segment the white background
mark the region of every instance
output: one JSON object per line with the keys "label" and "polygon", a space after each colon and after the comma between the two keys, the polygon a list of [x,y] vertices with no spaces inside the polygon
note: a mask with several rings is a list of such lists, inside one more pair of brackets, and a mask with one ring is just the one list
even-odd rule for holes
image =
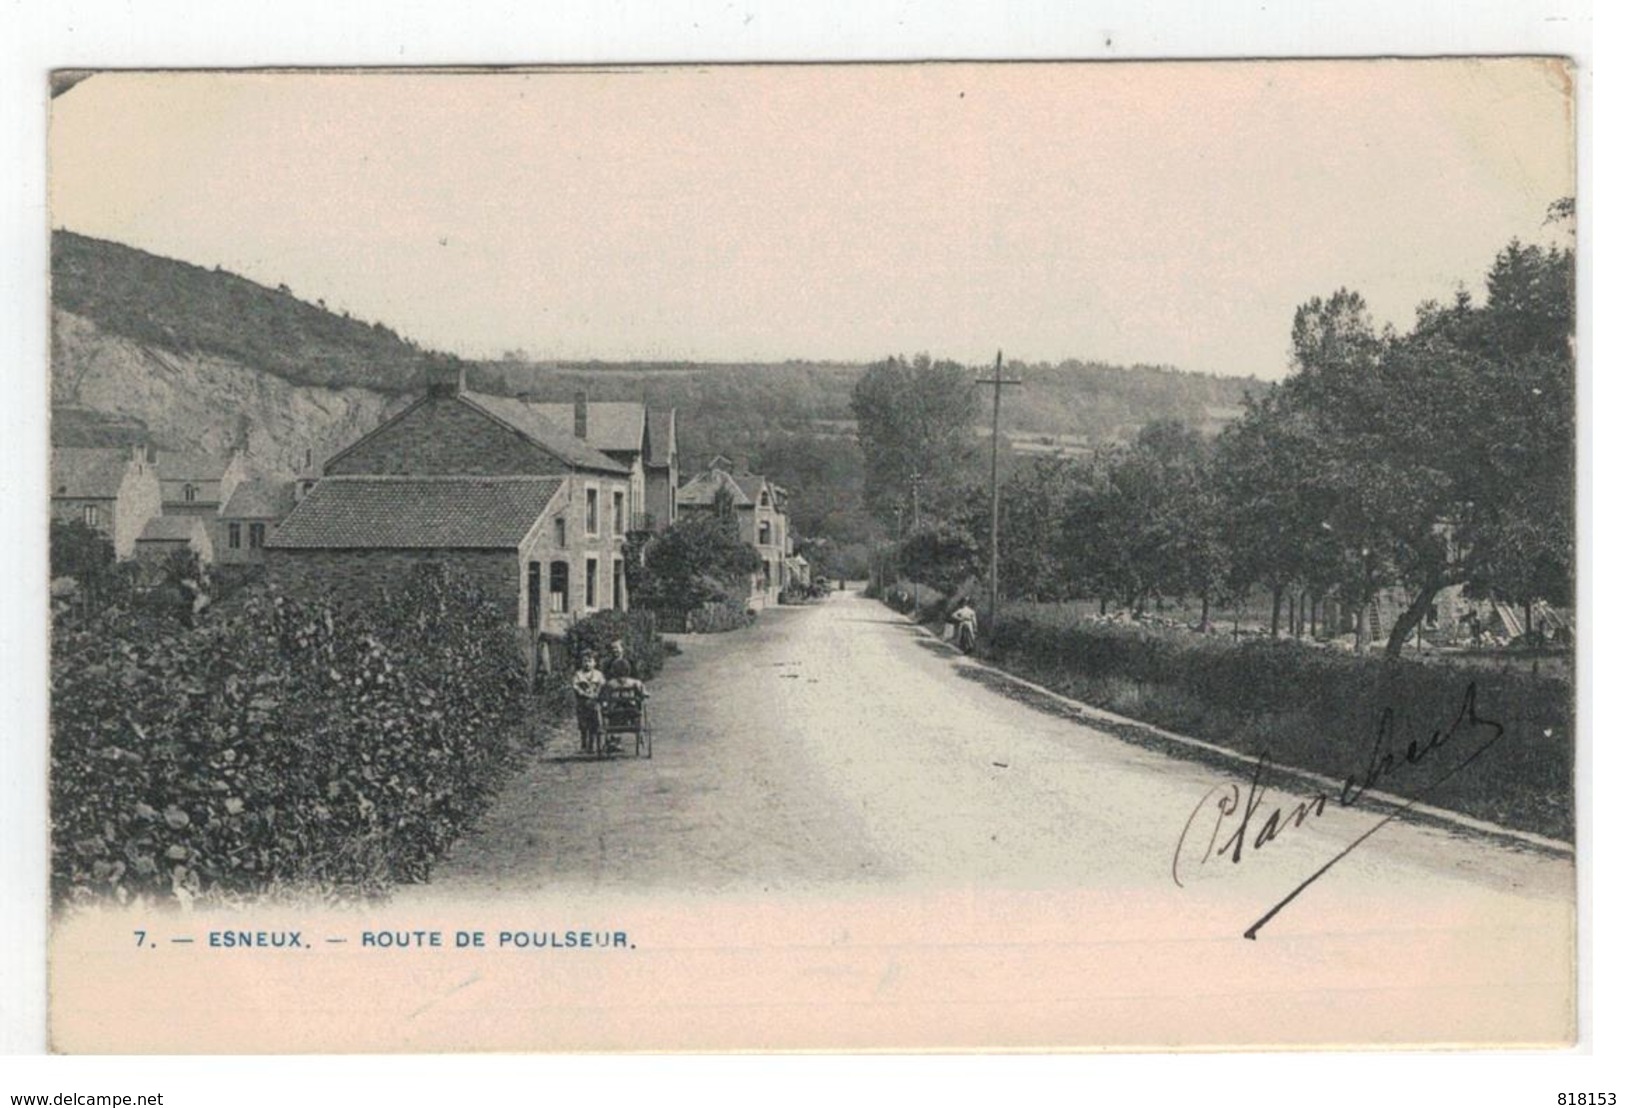
{"label": "white background", "polygon": [[[820,1102],[837,1095],[872,1101],[947,1097],[957,1104],[1035,1098],[1115,1103],[1308,1104],[1556,1104],[1558,1091],[1624,1092],[1615,1055],[1620,1041],[1610,942],[1620,916],[1611,890],[1618,819],[1611,791],[1620,780],[1612,734],[1610,613],[1621,611],[1618,585],[1592,573],[1591,552],[1612,550],[1611,482],[1620,472],[1609,432],[1618,408],[1608,311],[1593,334],[1591,303],[1614,306],[1613,282],[1592,282],[1591,261],[1613,227],[1593,185],[1593,31],[1590,5],[1576,2],[1423,5],[1411,0],[1358,3],[971,3],[847,2],[822,5],[731,0],[665,3],[401,3],[282,0],[272,3],[7,0],[0,12],[1,81],[0,356],[8,391],[0,410],[0,491],[7,523],[0,585],[0,1052],[0,1105],[21,1092],[164,1092],[170,1105],[523,1103],[584,1100]],[[1565,53],[1580,62],[1582,439],[1582,700],[1580,791],[1583,1042],[1577,1051],[1539,1055],[1379,1055],[757,1058],[84,1059],[44,1057],[45,813],[45,508],[48,227],[44,203],[46,72],[52,67],[737,61],[971,58],[1080,58],[1464,54]]]}

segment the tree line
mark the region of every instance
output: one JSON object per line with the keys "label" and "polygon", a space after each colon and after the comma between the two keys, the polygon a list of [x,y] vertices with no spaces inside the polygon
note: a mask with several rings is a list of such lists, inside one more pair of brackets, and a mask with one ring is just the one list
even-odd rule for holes
{"label": "tree line", "polygon": [[[1331,603],[1354,615],[1363,646],[1367,612],[1382,590],[1400,588],[1408,602],[1388,633],[1386,651],[1396,655],[1445,588],[1461,585],[1471,597],[1572,605],[1575,568],[1575,455],[1574,252],[1572,244],[1540,246],[1513,240],[1493,260],[1482,304],[1462,288],[1448,304],[1425,302],[1408,331],[1376,327],[1364,298],[1347,288],[1302,304],[1292,319],[1290,376],[1247,396],[1241,417],[1210,440],[1179,421],[1153,420],[1126,444],[1101,445],[1087,459],[1041,458],[1017,464],[1002,489],[1000,593],[1039,600],[1098,598],[1138,611],[1157,598],[1199,599],[1205,625],[1210,607],[1262,588],[1270,597],[1274,635],[1289,597]],[[865,504],[894,533],[902,572],[948,593],[983,575],[989,526],[986,441],[978,441],[983,402],[969,368],[923,356],[874,364],[854,389],[853,406],[865,459]],[[1570,229],[1572,201],[1553,204],[1548,222]],[[919,487],[920,524],[914,525],[914,485]]]}

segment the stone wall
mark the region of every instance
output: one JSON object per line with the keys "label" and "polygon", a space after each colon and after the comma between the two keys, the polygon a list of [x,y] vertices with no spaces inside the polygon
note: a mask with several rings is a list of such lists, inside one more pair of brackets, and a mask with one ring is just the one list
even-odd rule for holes
{"label": "stone wall", "polygon": [[402,550],[392,549],[338,550],[270,548],[264,551],[267,580],[283,593],[303,599],[330,597],[361,603],[375,598],[380,590],[398,586],[408,579],[414,567],[423,562],[441,562],[477,582],[491,600],[510,613],[521,586],[516,550]]}

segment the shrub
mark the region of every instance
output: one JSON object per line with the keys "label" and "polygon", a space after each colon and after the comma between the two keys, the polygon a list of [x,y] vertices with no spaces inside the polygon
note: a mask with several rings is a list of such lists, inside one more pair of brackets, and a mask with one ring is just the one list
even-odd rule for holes
{"label": "shrub", "polygon": [[114,611],[93,624],[57,629],[52,641],[52,889],[58,903],[93,896],[186,898],[205,891],[254,893],[276,884],[315,884],[363,892],[421,876],[493,789],[511,728],[521,719],[525,704],[509,621],[472,586],[425,565],[401,589],[366,607],[344,608],[261,594],[230,618],[210,619],[190,631],[135,611]]}
{"label": "shrub", "polygon": [[737,525],[731,515],[725,517],[703,514],[686,517],[648,543],[641,568],[633,575],[633,602],[637,607],[691,611],[704,604],[749,596],[751,577],[760,567],[755,551],[739,539]]}
{"label": "shrub", "polygon": [[1479,717],[1503,723],[1507,732],[1495,750],[1436,787],[1428,788],[1447,764],[1410,767],[1383,778],[1382,789],[1446,808],[1554,837],[1572,839],[1574,828],[1572,773],[1575,717],[1572,686],[1561,678],[1342,653],[1267,639],[1244,642],[1109,623],[1062,624],[1029,617],[1004,617],[983,636],[983,651],[996,663],[1079,699],[1252,755],[1268,752],[1272,760],[1339,779],[1365,773],[1386,708],[1394,711],[1389,746],[1403,755],[1407,743],[1448,725],[1461,710],[1467,686],[1473,685]]}
{"label": "shrub", "polygon": [[696,633],[716,633],[729,631],[750,625],[753,621],[756,613],[740,601],[719,601],[702,605],[689,613],[687,624],[689,631]]}
{"label": "shrub", "polygon": [[616,639],[623,643],[636,675],[643,680],[651,679],[659,673],[665,662],[666,654],[663,641],[658,632],[656,614],[646,611],[599,611],[579,621],[567,632],[565,643],[565,664],[572,667],[585,650],[591,650],[603,664],[610,656],[610,646]]}

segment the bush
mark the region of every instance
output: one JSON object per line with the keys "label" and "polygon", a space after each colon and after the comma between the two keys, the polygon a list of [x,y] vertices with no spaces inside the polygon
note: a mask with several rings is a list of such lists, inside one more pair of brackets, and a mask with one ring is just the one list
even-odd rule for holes
{"label": "bush", "polygon": [[98,622],[55,631],[52,644],[52,890],[57,903],[102,895],[121,899],[261,891],[276,884],[313,885],[365,892],[420,878],[493,790],[511,729],[523,716],[525,702],[510,621],[472,586],[425,565],[401,589],[366,607],[344,608],[261,594],[230,618],[211,619],[190,631],[134,611],[114,611]]}
{"label": "bush", "polygon": [[658,632],[656,614],[646,611],[599,611],[577,622],[567,633],[565,641],[565,665],[572,667],[586,650],[591,650],[603,665],[610,656],[610,646],[616,639],[623,643],[636,675],[640,680],[649,680],[660,672],[667,656],[663,641]]}
{"label": "bush", "polygon": [[[983,636],[983,652],[996,663],[1072,697],[1252,755],[1268,753],[1275,762],[1321,773],[1339,781],[1366,772],[1385,709],[1394,710],[1390,746],[1402,761],[1406,744],[1449,725],[1460,711],[1468,684],[1474,686],[1478,716],[1502,723],[1507,732],[1495,750],[1425,794],[1426,802],[1526,830],[1573,840],[1574,697],[1571,685],[1561,678],[1347,654],[1271,640],[1243,642],[1106,623],[1059,624],[1032,618],[1004,617]],[[1433,764],[1405,767],[1383,779],[1379,789],[1416,798],[1461,754],[1453,751]]]}
{"label": "bush", "polygon": [[755,550],[740,540],[735,519],[704,514],[685,517],[649,541],[643,557],[643,564],[630,578],[632,601],[637,608],[691,610],[710,603],[749,596],[752,575],[760,568]]}
{"label": "bush", "polygon": [[750,625],[754,621],[756,613],[740,601],[722,601],[704,604],[689,613],[687,622],[688,630],[693,633],[716,633],[734,630]]}

